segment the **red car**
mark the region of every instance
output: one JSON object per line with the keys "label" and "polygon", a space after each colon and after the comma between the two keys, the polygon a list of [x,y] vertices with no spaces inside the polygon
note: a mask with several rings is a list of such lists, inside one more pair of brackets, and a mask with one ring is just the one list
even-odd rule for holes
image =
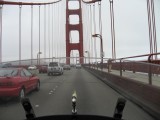
{"label": "red car", "polygon": [[48,69],[46,65],[43,65],[39,67],[39,73],[47,73],[47,69]]}
{"label": "red car", "polygon": [[1,68],[0,71],[0,98],[12,97],[16,97],[20,100],[24,97],[25,97],[26,94],[33,90],[39,90],[40,88],[40,82],[39,78],[31,73],[27,70],[23,68]]}

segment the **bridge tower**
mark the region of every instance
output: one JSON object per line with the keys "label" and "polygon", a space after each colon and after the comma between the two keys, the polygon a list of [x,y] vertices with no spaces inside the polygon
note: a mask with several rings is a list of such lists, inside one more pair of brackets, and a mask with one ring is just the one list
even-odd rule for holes
{"label": "bridge tower", "polygon": [[[79,59],[81,64],[83,64],[84,60],[82,57],[83,57],[83,35],[82,16],[81,1],[82,0],[66,0],[66,63],[69,64],[70,64],[70,59],[67,58],[70,57],[71,50],[78,50],[79,54],[80,59],[79,57]],[[76,30],[77,30],[79,34],[79,43],[71,43],[70,36],[71,35],[70,32],[75,30]],[[69,18],[70,15],[78,15],[79,19],[79,23],[74,25],[70,23]],[[75,2],[75,1],[79,3],[79,8],[77,9],[69,9],[69,2]]]}

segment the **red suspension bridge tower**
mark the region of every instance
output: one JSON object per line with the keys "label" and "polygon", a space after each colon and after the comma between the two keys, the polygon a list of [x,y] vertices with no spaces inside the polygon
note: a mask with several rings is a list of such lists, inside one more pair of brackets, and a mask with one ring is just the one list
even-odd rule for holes
{"label": "red suspension bridge tower", "polygon": [[[66,0],[66,58],[67,56],[66,61],[67,62],[65,63],[70,64],[70,59],[67,57],[70,57],[71,50],[78,50],[80,59],[80,62],[82,65],[83,61],[83,57],[82,59],[83,55],[83,34],[82,19],[81,1],[82,0]],[[71,35],[70,32],[76,30],[79,32],[79,43],[71,43],[70,36]],[[76,25],[70,24],[69,17],[71,15],[78,15],[79,19],[79,24],[74,24]],[[79,8],[77,9],[69,9],[69,2],[74,2],[72,1],[76,2],[75,1],[79,3]]]}

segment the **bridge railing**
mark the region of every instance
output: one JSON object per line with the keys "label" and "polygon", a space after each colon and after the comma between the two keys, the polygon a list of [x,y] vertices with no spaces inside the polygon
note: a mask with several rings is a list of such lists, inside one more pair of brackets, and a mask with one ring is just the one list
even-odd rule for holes
{"label": "bridge railing", "polygon": [[115,60],[111,62],[103,63],[103,65],[101,68],[101,63],[95,64],[85,64],[84,67],[85,69],[98,78],[115,90],[122,95],[126,97],[132,101],[140,106],[151,114],[157,119],[159,119],[160,111],[160,70],[160,66],[159,64],[155,64],[144,61],[136,60],[137,61],[129,60],[122,60],[118,59],[120,60]]}
{"label": "bridge railing", "polygon": [[[94,63],[86,64],[83,66],[89,67],[93,69],[95,69],[112,74],[114,74],[122,77],[126,77],[131,79],[134,80],[147,84],[151,85],[158,86],[160,87],[160,60],[150,60],[151,56],[155,54],[146,54],[148,55],[143,55],[130,57],[122,58],[114,60],[113,59],[109,59],[105,60],[106,62],[102,64],[103,63]],[[145,60],[129,60],[129,58],[138,58],[141,57],[147,57],[147,59]],[[158,52],[157,54],[159,54]]]}

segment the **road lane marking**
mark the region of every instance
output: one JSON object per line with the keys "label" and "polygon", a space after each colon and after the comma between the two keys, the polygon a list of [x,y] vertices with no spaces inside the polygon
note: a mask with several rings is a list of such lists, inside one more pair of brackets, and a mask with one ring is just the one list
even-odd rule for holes
{"label": "road lane marking", "polygon": [[39,107],[39,105],[35,105],[35,107]]}
{"label": "road lane marking", "polygon": [[51,90],[50,92],[52,93],[54,91]]}

